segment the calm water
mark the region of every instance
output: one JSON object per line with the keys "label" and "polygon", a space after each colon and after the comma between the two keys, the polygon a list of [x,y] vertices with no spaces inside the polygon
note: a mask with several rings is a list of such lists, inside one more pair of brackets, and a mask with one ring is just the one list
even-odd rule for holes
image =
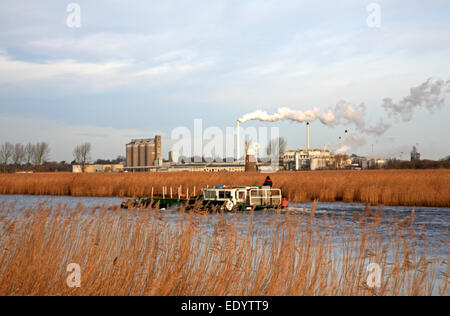
{"label": "calm water", "polygon": [[[418,232],[427,236],[427,241],[436,246],[439,246],[441,255],[448,254],[448,232],[450,217],[450,208],[418,207],[414,207],[415,217],[413,227],[425,227]],[[16,195],[0,195],[0,203],[10,204],[15,203],[15,213],[21,212],[25,208],[38,203],[43,203],[49,206],[55,206],[61,203],[73,208],[80,203],[89,208],[97,207],[104,205],[108,207],[119,205],[123,200],[122,198],[73,197],[61,196],[38,196]],[[335,203],[319,202],[316,212],[316,217],[322,217],[325,213],[328,217],[334,215],[337,219],[343,217],[343,224],[350,224],[354,219],[354,214],[362,212],[365,208],[365,205],[357,203],[352,204],[346,203]],[[401,219],[410,216],[413,207],[391,206],[384,206],[382,209],[385,219],[379,227],[381,231],[388,228],[388,220],[391,216]],[[311,211],[312,203],[299,203],[290,205],[289,209],[307,214]],[[254,222],[258,223],[271,217],[275,216],[275,211],[255,212]],[[248,215],[246,214],[239,216],[243,228],[248,221]],[[337,224],[334,230],[339,231],[340,227]],[[176,212],[168,210],[168,215],[173,214]],[[372,212],[375,213],[377,207],[372,207]]]}
{"label": "calm water", "polygon": [[[419,227],[426,226],[420,233],[424,233],[433,240],[437,242],[446,240],[448,232],[450,217],[450,208],[427,207],[383,206],[382,210],[387,220],[391,216],[399,218],[404,218],[411,215],[413,208],[415,213],[414,227]],[[15,212],[19,212],[25,207],[39,203],[43,203],[49,206],[56,206],[61,203],[73,208],[80,203],[89,208],[105,205],[107,207],[118,206],[124,200],[121,198],[76,197],[66,196],[40,196],[18,195],[0,195],[0,204],[4,203],[8,204],[15,203]],[[343,217],[344,223],[352,220],[355,212],[360,213],[367,207],[363,204],[357,203],[344,203],[336,202],[332,203],[326,202],[319,202],[315,213],[318,218],[324,214],[328,216]],[[290,204],[289,209],[307,214],[311,211],[312,202],[302,203]],[[270,211],[268,212],[255,212],[255,218],[270,216]],[[378,207],[371,207],[374,214]],[[242,216],[241,220],[246,221],[246,216]]]}

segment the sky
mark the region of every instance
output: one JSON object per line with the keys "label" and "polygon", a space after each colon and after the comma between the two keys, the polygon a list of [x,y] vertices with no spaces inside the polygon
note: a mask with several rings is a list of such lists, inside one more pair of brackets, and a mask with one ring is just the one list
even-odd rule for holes
{"label": "sky", "polygon": [[[217,0],[114,1],[73,1],[80,6],[80,27],[69,27],[67,23],[69,1],[2,0],[0,11],[0,142],[28,142],[47,141],[51,147],[51,161],[73,161],[72,150],[78,144],[91,141],[93,150],[92,157],[108,159],[125,154],[125,144],[133,138],[153,137],[158,134],[163,136],[163,154],[167,153],[174,141],[170,138],[174,129],[183,126],[194,130],[194,119],[203,119],[203,127],[233,127],[242,115],[259,110],[274,113],[282,106],[303,112],[316,107],[322,110],[333,108],[342,100],[357,105],[364,104],[366,124],[374,125],[381,120],[388,121],[391,127],[381,135],[361,133],[353,124],[328,126],[316,121],[311,123],[311,146],[334,149],[347,128],[353,140],[351,153],[368,156],[408,158],[413,145],[417,145],[423,158],[438,159],[450,155],[450,94],[443,93],[444,103],[431,111],[424,107],[417,107],[409,121],[390,116],[382,105],[385,97],[397,102],[410,95],[411,89],[429,80],[450,80],[450,2],[446,0],[418,1],[376,1],[380,9],[379,27],[371,27],[367,21],[370,14],[366,6],[375,1]],[[248,121],[243,127],[277,127],[291,149],[306,147],[305,124],[288,121],[268,122]]]}

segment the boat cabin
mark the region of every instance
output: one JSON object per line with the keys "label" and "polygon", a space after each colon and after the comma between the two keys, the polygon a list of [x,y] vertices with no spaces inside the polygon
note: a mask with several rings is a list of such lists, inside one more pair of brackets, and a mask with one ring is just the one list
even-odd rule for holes
{"label": "boat cabin", "polygon": [[[227,203],[232,202],[233,206],[240,205],[251,207],[255,206],[260,207],[276,207],[282,205],[282,195],[280,189],[273,189],[269,186],[257,187],[241,187],[219,186],[218,187],[202,189],[204,201],[207,201],[219,203]],[[230,203],[227,208],[232,205]]]}

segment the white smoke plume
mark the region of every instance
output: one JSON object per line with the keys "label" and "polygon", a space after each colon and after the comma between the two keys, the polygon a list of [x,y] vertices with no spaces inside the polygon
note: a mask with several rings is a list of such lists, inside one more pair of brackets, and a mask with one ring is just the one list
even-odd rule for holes
{"label": "white smoke plume", "polygon": [[[288,120],[296,122],[313,122],[318,120],[323,124],[327,126],[345,125],[348,126],[353,124],[358,132],[370,135],[382,136],[392,125],[382,119],[376,124],[369,127],[366,121],[366,107],[364,102],[357,106],[342,100],[336,104],[335,108],[329,108],[324,111],[316,107],[310,110],[304,111],[296,110],[285,107],[279,108],[275,113],[271,114],[261,110],[250,113],[243,116],[238,120],[242,123],[252,120],[256,120],[268,122],[274,122],[282,120]],[[405,121],[409,121],[412,117],[415,109],[423,107],[432,112],[436,109],[442,108],[445,104],[446,94],[450,93],[450,80],[435,80],[430,78],[419,86],[411,88],[411,94],[396,104],[389,98],[384,98],[382,106],[389,114],[389,116],[399,116]]]}
{"label": "white smoke plume", "polygon": [[363,103],[358,106],[356,106],[341,99],[336,105],[334,109],[329,108],[325,111],[322,111],[316,107],[311,110],[303,111],[295,110],[285,107],[279,108],[274,114],[268,114],[267,112],[259,110],[245,115],[238,120],[242,123],[253,120],[257,120],[267,122],[274,122],[284,120],[288,120],[301,123],[306,122],[313,122],[318,120],[323,124],[327,126],[346,125],[354,124],[357,130],[363,133],[381,135],[391,126],[382,122],[377,125],[368,128],[365,121],[366,111],[366,107]]}
{"label": "white smoke plume", "polygon": [[347,140],[341,140],[345,143],[336,143],[328,144],[327,147],[335,148],[339,148],[338,149],[334,151],[334,154],[342,155],[344,154],[348,154],[352,149],[356,149],[365,145],[367,142],[365,138],[360,136],[349,135]]}
{"label": "white smoke plume", "polygon": [[348,153],[351,149],[351,147],[346,145],[344,145],[342,146],[338,149],[334,151],[334,154],[339,155],[343,155]]}
{"label": "white smoke plume", "polygon": [[252,120],[256,120],[268,122],[274,122],[282,120],[290,120],[296,122],[311,122],[319,120],[326,125],[332,125],[336,120],[334,113],[330,110],[323,112],[317,108],[313,108],[312,110],[302,111],[290,109],[286,107],[283,107],[278,109],[276,113],[270,115],[264,111],[257,111],[245,115],[238,120],[242,123]]}
{"label": "white smoke plume", "polygon": [[256,120],[268,122],[274,122],[282,120],[288,120],[296,122],[312,122],[319,120],[325,125],[329,126],[338,125],[343,121],[346,123],[353,123],[358,126],[362,126],[365,125],[364,119],[365,111],[365,106],[362,104],[358,107],[344,101],[339,101],[334,109],[327,109],[325,112],[316,107],[310,110],[302,111],[292,109],[285,107],[279,108],[274,114],[269,114],[264,111],[257,111],[245,115],[238,120],[242,123],[252,120]]}
{"label": "white smoke plume", "polygon": [[450,93],[450,80],[445,81],[443,80],[435,80],[430,77],[427,81],[416,87],[411,88],[410,95],[405,97],[398,103],[394,103],[391,98],[385,98],[382,105],[389,115],[401,119],[406,122],[411,120],[416,109],[421,108],[425,108],[432,112],[443,107],[445,103],[446,94]]}

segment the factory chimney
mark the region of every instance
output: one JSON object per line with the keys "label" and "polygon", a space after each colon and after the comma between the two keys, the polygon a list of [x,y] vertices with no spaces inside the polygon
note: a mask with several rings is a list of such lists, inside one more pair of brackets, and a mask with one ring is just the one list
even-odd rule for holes
{"label": "factory chimney", "polygon": [[339,146],[343,145],[342,144],[342,138],[340,135],[339,140]]}
{"label": "factory chimney", "polygon": [[237,139],[236,140],[236,161],[239,161],[240,159],[240,122],[241,121],[237,120],[237,126],[236,135]]}
{"label": "factory chimney", "polygon": [[310,148],[310,124],[311,123],[307,122],[307,150],[311,149]]}
{"label": "factory chimney", "polygon": [[345,145],[348,145],[348,130],[345,130]]}

